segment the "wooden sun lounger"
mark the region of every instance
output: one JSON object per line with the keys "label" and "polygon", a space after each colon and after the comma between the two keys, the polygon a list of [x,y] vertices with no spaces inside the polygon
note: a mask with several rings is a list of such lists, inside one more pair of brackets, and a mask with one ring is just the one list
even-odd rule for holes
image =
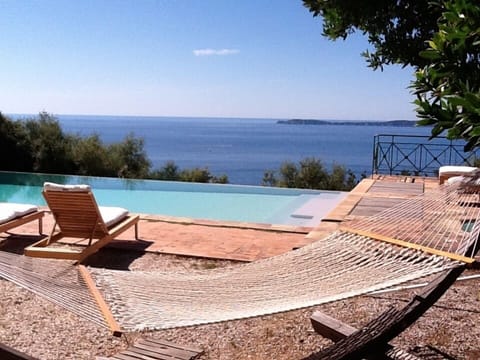
{"label": "wooden sun lounger", "polygon": [[[391,307],[379,316],[368,323],[362,329],[357,329],[351,326],[320,312],[315,312],[311,317],[312,326],[317,333],[337,343],[322,351],[313,354],[305,359],[311,360],[324,359],[395,359],[395,354],[398,350],[388,343],[410,326],[428,310],[449,288],[463,271],[466,266],[460,266],[442,273],[433,280],[420,295],[415,295],[407,305],[400,309]],[[403,359],[414,359],[419,358],[399,350],[403,353]]]}
{"label": "wooden sun lounger", "polygon": [[[131,227],[135,226],[135,239],[138,240],[138,229],[139,215],[129,215],[113,225],[109,226],[103,220],[98,206],[92,192],[89,190],[76,190],[60,191],[44,190],[42,193],[55,219],[55,224],[49,236],[33,244],[25,249],[25,255],[35,257],[75,260],[81,262],[107,244],[119,235]],[[88,245],[81,250],[70,249],[63,247],[50,247],[48,246],[66,237],[71,238],[88,239]],[[59,231],[55,234],[55,230],[58,225]]]}
{"label": "wooden sun lounger", "polygon": [[25,215],[18,217],[4,223],[0,224],[0,232],[6,232],[12,229],[33,221],[38,220],[38,224],[39,234],[43,234],[43,222],[42,220],[44,216],[44,211],[34,211],[36,212],[29,213]]}

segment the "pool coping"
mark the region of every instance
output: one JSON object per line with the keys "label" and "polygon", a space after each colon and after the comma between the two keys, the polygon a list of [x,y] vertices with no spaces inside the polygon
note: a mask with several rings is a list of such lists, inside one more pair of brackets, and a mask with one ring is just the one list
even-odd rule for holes
{"label": "pool coping", "polygon": [[145,214],[139,213],[141,220],[152,222],[162,222],[189,225],[195,225],[230,228],[247,229],[251,229],[267,231],[285,232],[294,233],[307,234],[314,229],[314,227],[300,226],[276,224],[260,223],[244,222],[221,220],[200,219],[196,218],[170,216]]}

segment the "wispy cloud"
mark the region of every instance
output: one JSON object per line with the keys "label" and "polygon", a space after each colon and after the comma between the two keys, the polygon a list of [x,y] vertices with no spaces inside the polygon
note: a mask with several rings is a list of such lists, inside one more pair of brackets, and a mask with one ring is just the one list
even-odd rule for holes
{"label": "wispy cloud", "polygon": [[238,54],[241,51],[237,49],[213,49],[208,48],[204,49],[197,49],[193,50],[193,54],[196,56],[221,56]]}

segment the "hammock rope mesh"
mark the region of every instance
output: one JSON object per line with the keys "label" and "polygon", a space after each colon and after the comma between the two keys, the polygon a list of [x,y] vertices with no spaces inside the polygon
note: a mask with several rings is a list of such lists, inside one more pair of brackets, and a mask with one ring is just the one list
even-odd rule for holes
{"label": "hammock rope mesh", "polygon": [[148,272],[140,271],[130,272],[100,269],[90,269],[98,287],[102,290],[112,313],[123,329],[127,331],[154,330],[232,320],[292,310],[347,298],[395,285],[457,266],[457,262],[438,256],[426,255],[414,250],[397,247],[353,234],[337,232],[325,239],[286,254],[235,267],[209,270],[192,273]]}
{"label": "hammock rope mesh", "polygon": [[0,277],[10,281],[17,285],[26,289],[102,327],[108,328],[108,324],[104,321],[104,316],[98,308],[96,303],[84,281],[78,272],[78,267],[71,262],[46,259],[32,258],[20,255],[0,251]]}
{"label": "hammock rope mesh", "polygon": [[353,231],[357,230],[364,231],[404,241],[411,244],[417,244],[424,247],[459,256],[472,257],[473,253],[468,253],[468,249],[473,249],[472,242],[477,242],[480,230],[478,223],[480,208],[479,193],[466,192],[460,190],[461,184],[445,186],[438,189],[407,200],[374,216],[350,222],[345,229]]}
{"label": "hammock rope mesh", "polygon": [[[155,330],[246,318],[303,308],[343,299],[394,286],[463,264],[455,256],[474,256],[466,251],[477,241],[480,231],[478,194],[461,191],[451,185],[405,201],[392,208],[369,218],[353,222],[326,237],[300,249],[270,258],[242,265],[208,270],[169,271],[122,271],[94,268],[88,269],[115,319],[125,331]],[[0,276],[28,289],[104,327],[105,322],[76,267],[57,260],[35,259],[0,252]],[[376,240],[376,234],[441,251],[451,257]],[[370,236],[361,235],[362,231],[374,234]]]}

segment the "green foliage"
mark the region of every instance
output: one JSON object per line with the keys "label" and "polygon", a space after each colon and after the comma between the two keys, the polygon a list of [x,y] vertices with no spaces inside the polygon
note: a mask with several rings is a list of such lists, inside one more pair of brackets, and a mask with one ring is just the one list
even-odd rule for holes
{"label": "green foliage", "polygon": [[377,69],[390,64],[401,64],[405,66],[423,67],[428,64],[428,60],[419,56],[419,52],[426,49],[426,41],[430,39],[437,28],[436,21],[442,12],[437,7],[430,8],[429,1],[421,0],[303,0],[304,5],[315,17],[320,15],[323,19],[323,35],[333,40],[346,38],[356,31],[368,36],[368,41],[374,47],[372,52],[367,50],[362,54],[372,68]]}
{"label": "green foliage", "polygon": [[220,184],[225,184],[229,183],[229,180],[227,175],[225,174],[223,174],[219,176],[212,176],[210,182]]}
{"label": "green foliage", "polygon": [[119,176],[137,178],[145,177],[149,170],[150,163],[143,148],[143,140],[135,138],[133,134],[129,134],[124,141],[107,146],[103,144],[98,135],[94,135],[84,138],[64,132],[56,118],[45,112],[41,112],[37,117],[29,118],[19,121],[13,121],[0,113],[0,149],[10,156],[1,157],[0,164],[0,169],[14,171],[27,171],[49,173],[89,175],[94,176]]}
{"label": "green foliage", "polygon": [[207,183],[210,181],[211,177],[210,172],[205,167],[204,169],[198,168],[195,168],[191,169],[186,169],[181,171],[179,175],[179,181],[194,182]]}
{"label": "green foliage", "polygon": [[152,171],[149,175],[149,178],[154,179],[161,180],[174,181],[178,181],[179,179],[179,170],[177,165],[172,161],[167,161],[163,167],[157,170]]}
{"label": "green foliage", "polygon": [[144,139],[135,137],[133,133],[128,134],[123,141],[107,145],[102,142],[98,134],[94,134],[86,137],[64,133],[57,119],[44,111],[37,117],[29,118],[24,120],[14,121],[5,116],[0,111],[0,153],[9,155],[0,157],[0,170],[30,172],[35,172],[131,178],[146,178],[163,180],[228,183],[228,178],[225,174],[218,177],[212,175],[208,169],[193,168],[180,171],[173,161],[168,162],[159,170],[150,171],[151,164],[144,149]]}
{"label": "green foliage", "polygon": [[192,182],[207,183],[220,183],[224,184],[228,183],[228,178],[225,174],[218,177],[211,174],[207,168],[197,168],[180,170],[176,164],[172,161],[167,161],[164,166],[159,169],[153,171],[149,173],[147,177],[151,179],[161,180],[178,181]]}
{"label": "green foliage", "polygon": [[277,180],[275,176],[275,171],[271,170],[265,170],[262,181],[262,185],[265,186],[276,186],[277,182]]}
{"label": "green foliage", "polygon": [[278,186],[282,187],[286,187],[293,188],[297,187],[298,180],[299,174],[298,176],[299,171],[296,164],[292,162],[287,161],[282,163],[280,169],[281,179],[278,183]]}
{"label": "green foliage", "polygon": [[115,168],[118,169],[117,176],[125,178],[146,178],[148,174],[151,165],[144,148],[144,140],[140,138],[135,138],[134,134],[130,132],[121,143],[116,143],[109,146],[108,151]]}
{"label": "green foliage", "polygon": [[218,177],[212,175],[207,168],[194,168],[190,169],[182,170],[179,175],[179,180],[182,181],[194,182],[207,183],[219,183],[224,184],[228,183],[228,178],[225,174]]}
{"label": "green foliage", "polygon": [[428,42],[428,48],[420,54],[430,62],[416,72],[416,78],[412,85],[417,98],[416,103],[419,120],[418,125],[433,125],[432,137],[438,136],[447,130],[447,137],[451,139],[464,139],[468,142],[465,147],[466,152],[480,145],[480,4],[464,0],[450,0],[433,3],[437,11],[441,11],[441,16],[438,20],[438,30]]}
{"label": "green foliage", "polygon": [[38,118],[33,118],[27,119],[24,123],[28,141],[31,147],[31,152],[33,160],[33,172],[62,173],[74,173],[75,169],[72,152],[73,138],[63,132],[57,120],[46,112],[41,112]]}
{"label": "green foliage", "polygon": [[33,160],[31,156],[31,149],[28,137],[28,135],[23,127],[19,123],[11,121],[0,112],[0,155],[0,169],[11,171],[28,171],[33,168]]}
{"label": "green foliage", "polygon": [[117,176],[117,172],[110,158],[108,150],[101,140],[98,134],[94,134],[85,138],[75,138],[74,143],[73,156],[77,168],[76,173],[82,175],[107,176],[112,177]]}
{"label": "green foliage", "polygon": [[446,132],[449,139],[466,139],[465,151],[480,146],[480,3],[476,0],[447,0],[429,1],[407,0],[303,0],[304,4],[314,16],[321,16],[323,20],[323,35],[331,39],[345,39],[354,32],[358,31],[366,35],[373,48],[371,52],[367,50],[364,54],[370,67],[376,69],[391,64],[401,64],[405,66],[413,66],[416,70],[415,80],[412,84],[417,100],[418,125],[433,125],[431,137],[435,137]]}
{"label": "green foliage", "polygon": [[279,169],[279,178],[275,177],[275,172],[270,170],[265,171],[262,183],[266,186],[275,186],[291,188],[304,188],[311,189],[334,190],[348,191],[354,188],[358,182],[354,173],[343,166],[336,164],[332,165],[332,171],[329,173],[320,160],[315,158],[305,158],[297,164],[290,162],[284,162]]}

